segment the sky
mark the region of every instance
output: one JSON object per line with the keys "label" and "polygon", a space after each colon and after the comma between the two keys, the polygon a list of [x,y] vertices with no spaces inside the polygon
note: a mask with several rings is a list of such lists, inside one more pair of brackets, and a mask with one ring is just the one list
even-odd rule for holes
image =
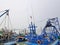
{"label": "sky", "polygon": [[[37,29],[38,31],[36,32],[41,32],[41,28],[44,28],[45,25],[47,20],[50,18],[58,17],[60,20],[60,0],[0,0],[0,8],[1,12],[3,10],[9,9],[9,14],[10,18],[13,28],[21,29],[26,28],[28,28],[28,26],[31,20],[30,17],[31,15],[33,19],[33,22],[37,25]],[[1,20],[4,18],[1,18],[0,21],[1,23]]]}

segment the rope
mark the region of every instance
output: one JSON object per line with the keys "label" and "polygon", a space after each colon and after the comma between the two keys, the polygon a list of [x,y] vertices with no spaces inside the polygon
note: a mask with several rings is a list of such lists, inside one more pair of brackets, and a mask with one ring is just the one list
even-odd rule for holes
{"label": "rope", "polygon": [[9,21],[11,25],[12,30],[13,28],[11,21],[9,16]]}
{"label": "rope", "polygon": [[5,17],[0,24],[0,27],[4,21],[5,21],[6,17]]}

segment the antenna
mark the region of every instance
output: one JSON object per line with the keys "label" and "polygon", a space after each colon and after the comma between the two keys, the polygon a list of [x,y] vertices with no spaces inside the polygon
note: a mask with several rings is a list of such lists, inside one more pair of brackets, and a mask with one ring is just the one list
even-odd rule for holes
{"label": "antenna", "polygon": [[31,8],[32,16],[34,21],[33,21],[35,24],[34,15],[32,4],[32,0],[31,1]]}

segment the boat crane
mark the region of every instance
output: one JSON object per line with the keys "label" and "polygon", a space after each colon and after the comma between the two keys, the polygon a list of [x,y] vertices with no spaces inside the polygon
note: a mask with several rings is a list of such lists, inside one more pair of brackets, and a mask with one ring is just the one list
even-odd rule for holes
{"label": "boat crane", "polygon": [[[2,14],[0,14],[0,18],[3,17],[5,15],[4,19],[2,20],[2,22],[0,23],[1,26],[3,22],[5,21],[5,24],[6,24],[6,19],[8,15],[8,28],[9,28],[9,9],[0,12],[0,13],[2,12]],[[5,26],[5,28],[7,27]],[[5,14],[6,14],[6,15]]]}
{"label": "boat crane", "polygon": [[[59,35],[59,30],[60,30],[58,18],[52,18],[54,19],[49,19],[47,22],[46,26],[44,28],[42,33],[44,33],[44,35],[48,35],[46,34],[50,32],[50,33],[55,33]],[[46,31],[50,31],[48,32]],[[49,28],[50,29],[48,29],[48,28]]]}

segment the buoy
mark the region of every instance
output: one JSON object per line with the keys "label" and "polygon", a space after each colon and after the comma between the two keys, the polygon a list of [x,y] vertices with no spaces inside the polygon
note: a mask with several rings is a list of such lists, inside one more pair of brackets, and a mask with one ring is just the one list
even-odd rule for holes
{"label": "buoy", "polygon": [[39,44],[42,42],[39,40],[36,42]]}

